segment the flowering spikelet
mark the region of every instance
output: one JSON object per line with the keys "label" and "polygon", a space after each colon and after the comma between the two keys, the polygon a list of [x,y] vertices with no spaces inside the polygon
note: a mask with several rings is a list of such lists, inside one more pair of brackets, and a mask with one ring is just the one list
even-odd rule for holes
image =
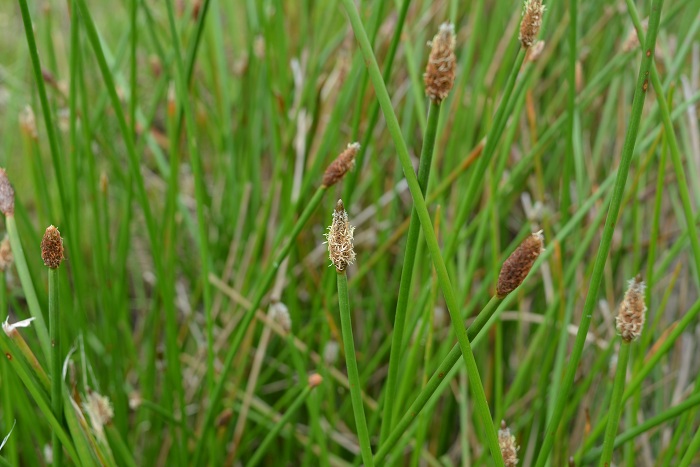
{"label": "flowering spikelet", "polygon": [[355,254],[353,246],[353,235],[354,227],[349,224],[347,212],[345,210],[342,200],[338,200],[333,216],[333,221],[326,235],[330,259],[332,263],[338,271],[344,271],[348,265],[353,263],[355,259]]}
{"label": "flowering spikelet", "polygon": [[525,0],[523,10],[523,14],[520,27],[519,39],[523,48],[529,48],[534,44],[542,24],[542,18],[545,8],[541,0]]}
{"label": "flowering spikelet", "polygon": [[355,164],[355,158],[360,148],[360,144],[356,142],[348,145],[345,151],[344,151],[329,165],[324,174],[322,182],[322,185],[326,187],[331,187],[342,179],[348,171],[354,168]]}
{"label": "flowering spikelet", "polygon": [[504,420],[501,423],[501,427],[498,432],[498,438],[500,450],[506,467],[513,467],[518,464],[517,451],[519,450],[519,446],[517,446],[515,436],[512,435]]}
{"label": "flowering spikelet", "polygon": [[636,278],[629,281],[629,286],[623,301],[620,306],[616,320],[616,327],[623,340],[628,343],[638,338],[641,334],[645,320],[646,308],[644,298],[645,284],[639,275]]}
{"label": "flowering spikelet", "polygon": [[94,431],[97,437],[103,441],[105,440],[104,435],[104,427],[110,423],[114,416],[113,408],[110,401],[107,397],[103,396],[96,392],[92,391],[87,394],[83,407],[90,419]]}
{"label": "flowering spikelet", "polygon": [[63,241],[57,228],[51,225],[46,230],[41,243],[41,255],[45,265],[52,269],[58,268],[64,258],[64,254]]}
{"label": "flowering spikelet", "polygon": [[454,26],[450,23],[443,23],[431,42],[427,43],[432,47],[424,77],[426,94],[435,104],[439,104],[446,98],[454,83],[456,67],[456,58],[454,52],[456,39],[455,41]]}
{"label": "flowering spikelet", "polygon": [[11,248],[9,237],[5,236],[3,240],[0,243],[0,271],[5,271],[9,269],[12,265],[14,260]]}
{"label": "flowering spikelet", "polygon": [[323,379],[321,375],[317,373],[313,373],[315,374],[310,375],[308,379],[308,383],[312,388],[318,386],[322,383]]}
{"label": "flowering spikelet", "polygon": [[527,237],[505,261],[501,269],[498,280],[497,289],[497,293],[498,297],[502,298],[506,296],[520,285],[527,276],[535,261],[544,249],[543,244],[544,236],[543,238],[542,230]]}
{"label": "flowering spikelet", "polygon": [[0,168],[0,211],[7,216],[14,214],[14,190],[7,176],[5,169]]}

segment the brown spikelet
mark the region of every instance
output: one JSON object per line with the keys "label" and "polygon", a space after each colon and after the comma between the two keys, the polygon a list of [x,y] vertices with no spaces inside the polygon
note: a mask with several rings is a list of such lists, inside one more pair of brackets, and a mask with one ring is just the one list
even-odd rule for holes
{"label": "brown spikelet", "polygon": [[623,301],[620,306],[616,320],[616,327],[623,340],[628,343],[640,337],[645,320],[646,308],[644,297],[645,284],[639,275],[636,278],[629,281],[629,286]]}
{"label": "brown spikelet", "polygon": [[455,41],[454,26],[450,23],[443,23],[437,33],[429,44],[431,47],[431,51],[424,75],[424,79],[426,94],[435,104],[439,104],[446,98],[453,86],[455,78],[456,66],[456,58],[454,52],[456,39]]}
{"label": "brown spikelet", "polygon": [[544,236],[543,238],[542,230],[527,237],[505,261],[501,269],[498,280],[497,291],[498,297],[502,298],[506,296],[518,287],[527,276],[538,256],[544,251],[543,244]]}
{"label": "brown spikelet", "polygon": [[345,210],[342,200],[338,200],[333,216],[333,221],[326,235],[330,259],[332,263],[338,271],[344,271],[348,265],[353,263],[355,259],[355,254],[353,246],[353,235],[354,227],[349,224],[347,212]]}
{"label": "brown spikelet", "polygon": [[46,230],[41,243],[41,255],[45,265],[51,269],[55,269],[59,267],[64,257],[63,241],[57,228],[51,225]]}
{"label": "brown spikelet", "polygon": [[505,466],[508,467],[514,467],[518,464],[517,451],[519,450],[519,446],[517,446],[515,436],[512,435],[504,420],[501,423],[501,427],[498,432],[498,437],[499,445]]}
{"label": "brown spikelet", "polygon": [[523,10],[523,14],[520,27],[519,39],[523,48],[529,48],[534,44],[542,24],[542,18],[545,8],[541,0],[525,0]]}
{"label": "brown spikelet", "polygon": [[360,144],[356,142],[348,145],[346,149],[329,165],[324,174],[322,184],[325,187],[331,187],[341,180],[345,176],[347,172],[354,168],[355,164],[355,158],[360,148]]}
{"label": "brown spikelet", "polygon": [[0,211],[7,216],[14,214],[14,190],[11,184],[4,168],[0,168]]}
{"label": "brown spikelet", "polygon": [[9,269],[12,265],[14,260],[11,248],[9,237],[5,236],[3,240],[0,243],[0,271],[5,271]]}

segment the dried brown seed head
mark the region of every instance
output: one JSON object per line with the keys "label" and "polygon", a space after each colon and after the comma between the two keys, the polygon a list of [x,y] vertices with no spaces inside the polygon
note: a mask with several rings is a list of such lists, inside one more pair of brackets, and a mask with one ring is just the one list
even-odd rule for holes
{"label": "dried brown seed head", "polygon": [[355,259],[355,254],[353,244],[353,237],[354,227],[349,224],[347,212],[345,210],[342,200],[338,200],[333,216],[333,221],[326,235],[330,259],[332,263],[338,271],[344,271],[348,265],[353,263]]}
{"label": "dried brown seed head", "polygon": [[4,168],[0,168],[0,211],[7,216],[14,214],[14,198],[15,200],[14,190],[11,184]]}
{"label": "dried brown seed head", "polygon": [[12,265],[14,261],[9,238],[8,236],[5,236],[3,240],[0,243],[0,270],[5,271],[9,269]]}
{"label": "dried brown seed head", "polygon": [[360,148],[360,144],[356,142],[348,145],[346,149],[329,165],[324,174],[322,184],[325,187],[330,187],[334,185],[338,182],[343,179],[347,172],[354,168],[355,164],[355,158]]}
{"label": "dried brown seed head", "polygon": [[542,18],[545,8],[541,0],[525,0],[523,10],[523,14],[520,27],[519,39],[523,48],[528,48],[534,45],[538,34],[542,24]]}
{"label": "dried brown seed head", "polygon": [[448,95],[454,84],[456,69],[456,58],[454,52],[456,40],[455,38],[454,27],[451,23],[443,23],[438,32],[430,43],[431,51],[424,75],[424,79],[426,94],[435,104],[440,104]]}
{"label": "dried brown seed head", "polygon": [[646,308],[644,296],[645,284],[639,275],[636,278],[629,281],[629,287],[621,304],[616,319],[616,327],[623,340],[628,343],[640,337],[645,320]]}
{"label": "dried brown seed head", "polygon": [[41,243],[41,254],[45,265],[52,269],[58,268],[64,258],[64,252],[63,241],[57,228],[51,225],[46,230]]}
{"label": "dried brown seed head", "polygon": [[516,439],[511,433],[504,420],[501,423],[501,427],[498,432],[498,438],[500,450],[506,467],[515,467],[518,463],[517,452],[520,448],[516,443]]}
{"label": "dried brown seed head", "polygon": [[543,244],[544,237],[541,230],[527,237],[505,261],[501,269],[498,280],[497,289],[497,295],[502,298],[506,296],[518,287],[528,275],[535,261],[544,249]]}
{"label": "dried brown seed head", "polygon": [[92,391],[87,394],[85,402],[83,403],[83,407],[90,418],[91,424],[98,438],[104,441],[104,427],[110,423],[115,415],[110,400],[105,396],[103,396],[96,392]]}
{"label": "dried brown seed head", "polygon": [[317,387],[318,386],[322,383],[323,379],[321,375],[317,373],[315,373],[310,376],[309,375],[308,382],[309,386],[313,387]]}

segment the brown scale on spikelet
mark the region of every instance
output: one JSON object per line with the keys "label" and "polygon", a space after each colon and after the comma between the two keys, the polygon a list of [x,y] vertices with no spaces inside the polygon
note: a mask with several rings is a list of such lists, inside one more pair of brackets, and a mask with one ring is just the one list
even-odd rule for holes
{"label": "brown scale on spikelet", "polygon": [[355,158],[360,148],[360,144],[356,142],[348,145],[345,151],[344,151],[329,165],[324,174],[322,184],[325,187],[331,187],[341,180],[345,176],[347,172],[354,168],[355,164]]}
{"label": "brown scale on spikelet", "polygon": [[644,297],[645,284],[639,275],[636,278],[629,281],[629,286],[623,301],[620,306],[616,320],[616,327],[623,340],[628,343],[640,337],[645,320],[646,308]]}
{"label": "brown scale on spikelet", "polygon": [[52,269],[58,268],[64,258],[64,252],[63,241],[57,228],[51,225],[46,230],[41,243],[41,255],[45,265]]}
{"label": "brown scale on spikelet", "polygon": [[342,200],[338,200],[333,216],[333,221],[326,235],[330,259],[332,263],[338,271],[344,271],[348,265],[353,263],[355,259],[355,254],[353,246],[353,235],[354,227],[349,224],[347,212],[345,210]]}
{"label": "brown scale on spikelet", "polygon": [[541,0],[525,0],[523,10],[523,14],[520,27],[519,39],[523,48],[529,48],[534,44],[542,24],[542,18],[545,8]]}
{"label": "brown scale on spikelet", "polygon": [[455,78],[456,66],[456,58],[454,53],[455,45],[455,41],[454,26],[449,23],[443,23],[432,41],[428,43],[432,48],[424,75],[424,79],[426,94],[435,104],[439,104],[446,98],[453,86]]}
{"label": "brown scale on spikelet", "polygon": [[0,211],[7,216],[14,214],[14,190],[11,184],[4,168],[0,168]]}
{"label": "brown scale on spikelet", "polygon": [[516,443],[516,439],[511,433],[504,420],[501,423],[501,427],[498,432],[499,445],[505,466],[508,467],[515,467],[518,463],[517,452],[520,448]]}
{"label": "brown scale on spikelet", "polygon": [[9,237],[6,235],[0,244],[0,271],[5,271],[9,269],[12,265],[14,260],[11,248]]}
{"label": "brown scale on spikelet", "polygon": [[543,244],[544,236],[543,238],[542,230],[527,237],[505,261],[501,269],[498,280],[497,291],[497,295],[502,298],[506,296],[518,287],[527,276],[538,256],[544,251]]}

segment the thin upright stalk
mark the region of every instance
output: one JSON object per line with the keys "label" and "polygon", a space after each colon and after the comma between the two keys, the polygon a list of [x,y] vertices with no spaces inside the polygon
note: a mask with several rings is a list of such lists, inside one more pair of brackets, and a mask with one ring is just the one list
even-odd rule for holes
{"label": "thin upright stalk", "polygon": [[342,335],[350,388],[351,398],[355,421],[363,460],[366,467],[371,467],[374,465],[369,434],[363,406],[361,384],[357,365],[350,312],[346,272],[337,270],[337,278],[338,296],[341,324]]}
{"label": "thin upright stalk", "polygon": [[387,125],[395,145],[411,195],[413,200],[438,278],[467,367],[470,386],[474,394],[476,409],[483,424],[488,446],[497,466],[504,466],[499,446],[497,434],[490,412],[476,362],[462,320],[458,305],[440,249],[428,210],[412,165],[406,144],[403,138],[400,125],[393,109],[391,101],[357,8],[352,0],[341,0],[347,13],[366,62],[374,88],[381,106]]}
{"label": "thin upright stalk", "polygon": [[[462,356],[459,344],[455,344],[428,381],[417,397],[392,430],[376,454],[374,460],[376,464],[382,464],[391,450],[410,426],[416,419],[442,382],[444,378],[452,369]],[[502,301],[499,297],[493,296],[487,304],[477,316],[475,320],[467,330],[468,337],[471,342],[488,322]]]}
{"label": "thin upright stalk", "polygon": [[[399,288],[399,293],[396,308],[389,363],[384,399],[383,421],[381,427],[380,443],[387,437],[394,423],[394,404],[401,352],[403,341],[406,316],[420,230],[420,221],[414,208],[411,214],[409,229],[406,244]],[[431,101],[429,105],[427,130],[424,137],[418,172],[418,182],[425,197],[429,178],[440,112],[440,106]]]}
{"label": "thin upright stalk", "polygon": [[623,394],[631,345],[627,342],[621,341],[617,362],[617,366],[609,412],[609,417],[604,439],[603,450],[599,465],[602,467],[608,467],[611,465],[615,438],[623,406],[622,398]]}
{"label": "thin upright stalk", "polygon": [[[49,313],[51,346],[51,398],[53,413],[60,424],[63,420],[62,382],[61,359],[59,307],[58,292],[58,268],[50,268],[48,272],[49,278],[48,282],[49,290]],[[55,430],[52,435],[53,466],[61,466],[63,462],[63,448]]]}
{"label": "thin upright stalk", "polygon": [[256,450],[253,456],[246,463],[247,466],[252,467],[258,465],[269,448],[271,444],[279,434],[282,429],[287,425],[292,417],[305,402],[313,390],[314,386],[308,385],[302,391],[295,399],[281,418],[267,434]]}
{"label": "thin upright stalk", "polygon": [[47,361],[50,361],[51,355],[49,334],[30,274],[20,239],[14,215],[8,215],[5,219],[6,226],[11,245],[17,271],[31,316],[35,318],[34,323],[41,347]]}
{"label": "thin upright stalk", "polygon": [[698,429],[692,439],[686,451],[679,464],[679,467],[688,467],[690,466],[697,451],[700,450],[700,429]]}
{"label": "thin upright stalk", "polygon": [[256,311],[275,277],[280,266],[291,250],[297,237],[306,223],[318,206],[327,190],[326,186],[321,186],[316,192],[300,216],[286,242],[279,251],[265,273],[251,302],[251,306],[246,312],[237,327],[237,331],[229,348],[219,375],[219,379],[212,392],[202,427],[202,431],[199,436],[192,465],[199,465],[206,442],[206,437],[210,429],[213,428],[214,420],[217,414],[218,404],[223,394],[224,387],[228,380],[228,375],[230,371],[235,357],[242,342],[247,330],[255,316]]}
{"label": "thin upright stalk", "polygon": [[618,217],[635,145],[648,84],[647,77],[652,66],[657,33],[659,28],[660,14],[664,0],[654,0],[649,21],[649,32],[645,45],[645,50],[650,50],[649,54],[643,54],[635,89],[631,115],[611,201],[595,263],[575,342],[557,398],[536,463],[536,467],[542,467],[546,464],[556,438],[556,433],[564,411],[583,350],[586,338],[596,304],[606,262]]}

